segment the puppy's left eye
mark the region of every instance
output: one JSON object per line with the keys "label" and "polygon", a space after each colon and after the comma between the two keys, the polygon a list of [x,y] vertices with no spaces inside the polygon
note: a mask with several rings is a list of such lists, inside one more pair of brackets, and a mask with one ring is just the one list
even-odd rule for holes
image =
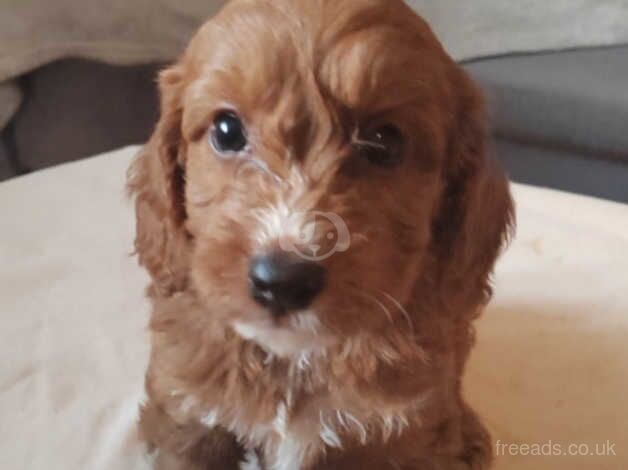
{"label": "puppy's left eye", "polygon": [[403,151],[403,136],[400,130],[393,125],[387,124],[375,128],[369,129],[359,134],[359,139],[358,143],[361,154],[363,155],[373,164],[384,167],[393,167],[401,162]]}
{"label": "puppy's left eye", "polygon": [[246,147],[247,143],[246,131],[242,122],[235,112],[229,111],[221,111],[215,116],[211,132],[211,142],[216,151],[220,153],[233,153],[242,151]]}

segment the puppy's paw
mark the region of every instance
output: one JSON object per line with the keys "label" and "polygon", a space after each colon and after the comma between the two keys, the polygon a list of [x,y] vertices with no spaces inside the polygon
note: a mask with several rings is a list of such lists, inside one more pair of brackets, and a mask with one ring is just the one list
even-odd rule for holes
{"label": "puppy's paw", "polygon": [[164,450],[157,451],[157,455],[153,466],[153,470],[204,470],[210,467],[203,466],[198,463],[192,462],[188,460]]}
{"label": "puppy's paw", "polygon": [[147,444],[156,454],[153,466],[155,470],[239,470],[241,462],[245,462],[245,451],[234,436],[226,430],[218,426],[211,429],[206,428],[199,423],[177,423],[160,407],[150,402],[141,408],[140,419],[140,432],[142,437]]}

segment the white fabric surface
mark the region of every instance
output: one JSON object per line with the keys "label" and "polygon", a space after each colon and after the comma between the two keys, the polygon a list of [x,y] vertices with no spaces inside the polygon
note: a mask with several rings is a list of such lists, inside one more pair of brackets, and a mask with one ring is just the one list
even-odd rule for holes
{"label": "white fabric surface", "polygon": [[[2,91],[14,77],[57,59],[69,57],[89,58],[116,64],[126,64],[173,60],[183,48],[192,33],[205,19],[213,14],[224,4],[226,0],[109,0],[105,2],[98,0],[0,0],[0,129],[6,124],[19,104],[20,97],[14,89]],[[497,0],[406,0],[409,4],[429,21],[452,55],[459,60],[504,53],[609,45],[628,42],[628,2],[624,0],[524,0],[511,1]]]}
{"label": "white fabric surface", "polygon": [[[150,468],[136,437],[134,426],[148,350],[145,326],[149,309],[142,295],[147,278],[130,256],[134,219],[123,190],[125,170],[136,148],[126,148],[117,152],[39,172],[0,184],[0,468],[16,470],[140,470]],[[628,206],[543,189],[514,185],[519,221],[518,237],[500,261],[495,278],[495,297],[478,325],[479,344],[473,353],[465,383],[469,399],[491,428],[494,440],[504,443],[537,443],[578,444],[615,443],[616,457],[498,457],[496,469],[531,470],[628,469],[628,400]]]}

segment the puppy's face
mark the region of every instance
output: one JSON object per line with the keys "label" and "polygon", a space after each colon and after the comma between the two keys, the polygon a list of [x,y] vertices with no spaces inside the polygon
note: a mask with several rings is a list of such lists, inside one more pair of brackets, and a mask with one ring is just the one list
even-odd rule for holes
{"label": "puppy's face", "polygon": [[208,310],[241,334],[278,354],[287,355],[324,347],[347,337],[413,321],[406,308],[436,256],[434,238],[447,231],[441,211],[449,209],[445,200],[453,149],[451,139],[461,121],[460,88],[467,84],[424,23],[400,1],[235,1],[199,31],[181,62],[163,74],[164,113],[176,114],[181,134],[176,148],[177,171],[184,173],[178,189],[183,210],[181,222],[190,239],[189,272],[191,283]]}

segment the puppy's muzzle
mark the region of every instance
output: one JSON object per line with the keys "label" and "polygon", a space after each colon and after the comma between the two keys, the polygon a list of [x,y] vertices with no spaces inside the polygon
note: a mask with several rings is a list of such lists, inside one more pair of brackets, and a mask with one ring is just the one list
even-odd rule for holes
{"label": "puppy's muzzle", "polygon": [[296,254],[283,251],[275,251],[265,254],[256,256],[250,261],[249,276],[252,297],[256,302],[265,307],[275,316],[282,315],[290,311],[303,309],[309,306],[315,298],[324,288],[326,276],[326,270],[320,264],[302,259]]}

